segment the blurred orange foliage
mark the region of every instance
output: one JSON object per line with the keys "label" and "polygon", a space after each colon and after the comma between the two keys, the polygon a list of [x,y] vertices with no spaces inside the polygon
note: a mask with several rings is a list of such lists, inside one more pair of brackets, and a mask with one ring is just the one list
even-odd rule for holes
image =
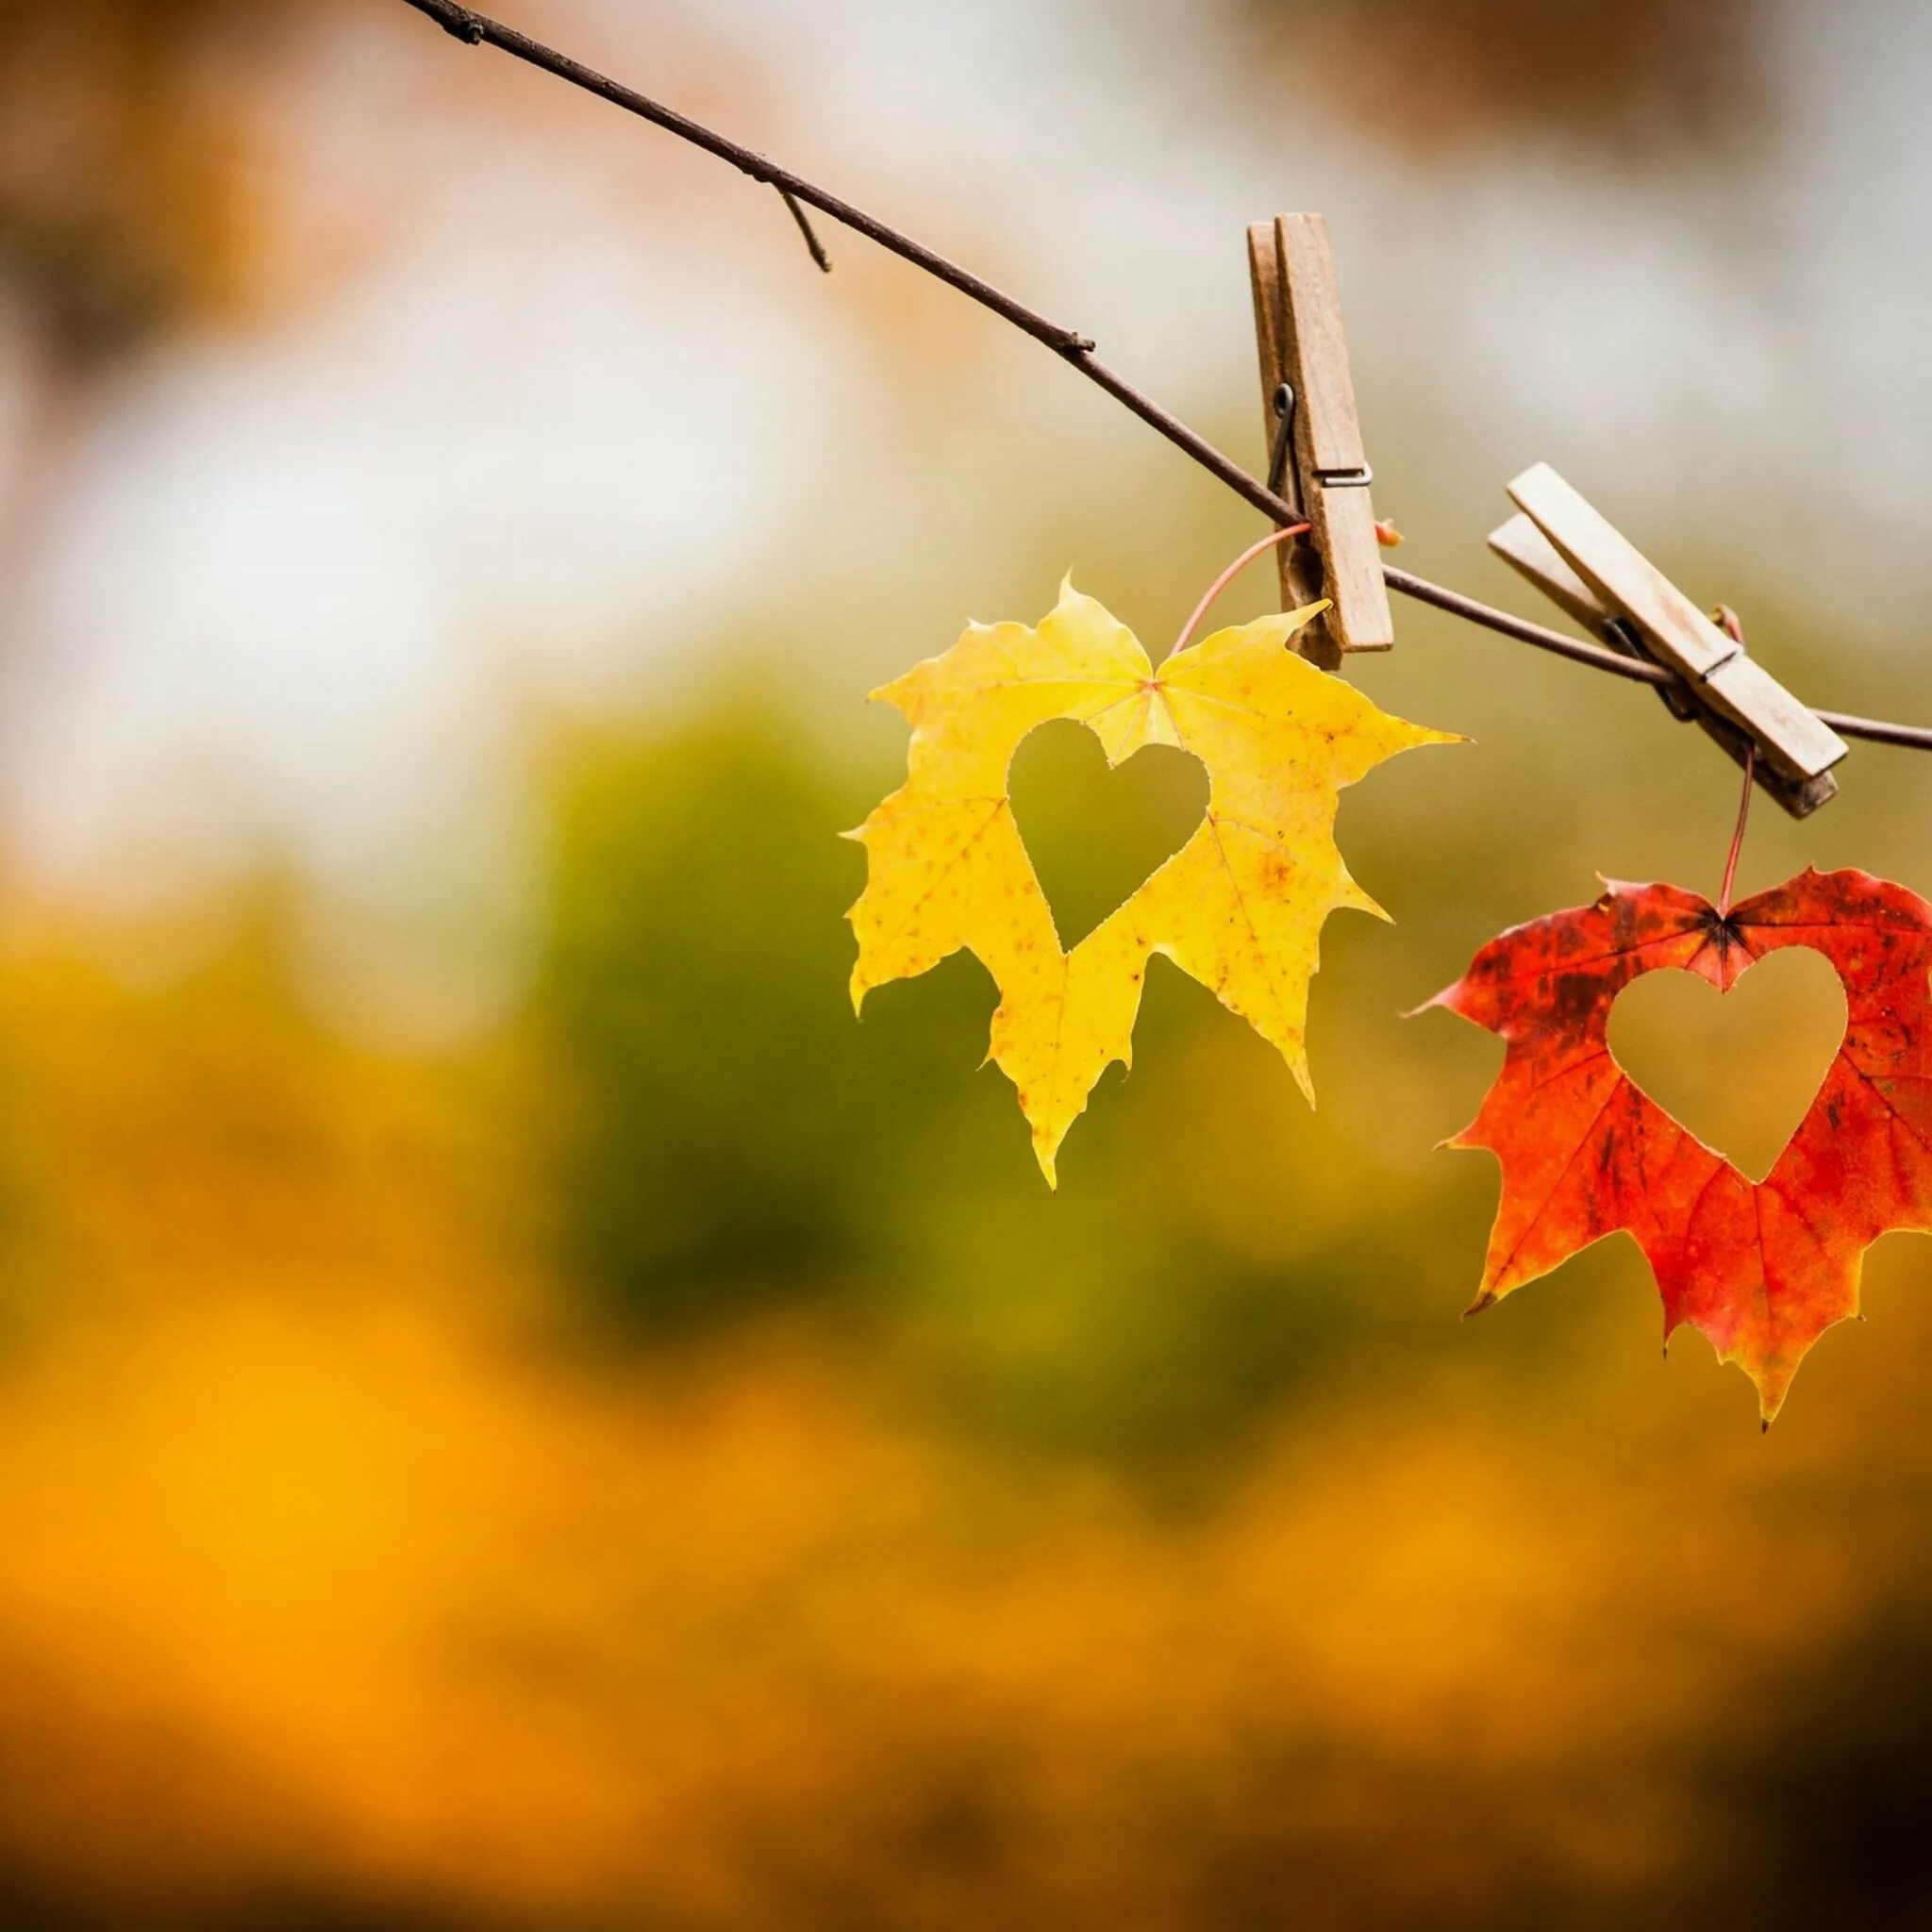
{"label": "blurred orange foliage", "polygon": [[[1711,1875],[1733,1879],[1751,1820],[1719,1803],[1696,1753],[1858,1625],[1873,1586],[1922,1578],[1883,1512],[1804,1526],[1763,1504],[1756,1436],[1703,1452],[1693,1506],[1658,1510],[1690,1424],[1632,1424],[1582,1449],[1573,1424],[1610,1399],[1586,1386],[1500,1421],[1457,1370],[1333,1386],[1278,1414],[1235,1474],[1178,1510],[1094,1462],[1013,1460],[913,1420],[865,1355],[801,1318],[758,1317],[662,1352],[589,1357],[546,1324],[518,1174],[529,1112],[503,1066],[398,1064],[329,1041],[290,1007],[259,935],[167,989],[132,991],[71,942],[22,948],[0,982],[11,1232],[4,1272],[14,1331],[0,1397],[10,1521],[0,1553],[0,1758],[13,1797],[0,1821],[0,1867],[22,1896],[80,1900],[119,1922],[316,1897],[356,1913],[432,1912],[482,1923],[961,1925],[1024,1922],[1145,1926],[1529,1923],[1548,1896],[1708,1903]],[[1859,1453],[1854,1431],[1800,1434],[1790,1478],[1802,1491]],[[1892,1438],[1892,1482],[1924,1495],[1929,1453]],[[1894,1367],[1877,1390],[1903,1415],[1916,1374]]]}

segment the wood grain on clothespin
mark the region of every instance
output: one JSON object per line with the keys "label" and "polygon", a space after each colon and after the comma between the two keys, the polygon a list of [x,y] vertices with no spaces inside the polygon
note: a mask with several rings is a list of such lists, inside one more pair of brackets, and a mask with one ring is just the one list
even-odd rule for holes
{"label": "wood grain on clothespin", "polygon": [[1333,607],[1304,632],[1300,649],[1331,669],[1344,652],[1387,650],[1393,643],[1393,628],[1368,485],[1371,475],[1363,447],[1326,223],[1320,215],[1293,214],[1248,228],[1248,245],[1266,431],[1273,451],[1281,433],[1280,398],[1290,397],[1290,441],[1276,488],[1311,524],[1307,540],[1281,546],[1282,602],[1290,608],[1325,595]]}
{"label": "wood grain on clothespin", "polygon": [[1793,816],[1805,816],[1837,793],[1829,769],[1846,754],[1845,741],[1773,677],[1547,464],[1537,464],[1511,482],[1508,492],[1522,512],[1491,535],[1490,547],[1591,632],[1618,648],[1676,670],[1683,686],[1662,693],[1679,716],[1692,715],[1740,764],[1749,746],[1756,749],[1758,782]]}

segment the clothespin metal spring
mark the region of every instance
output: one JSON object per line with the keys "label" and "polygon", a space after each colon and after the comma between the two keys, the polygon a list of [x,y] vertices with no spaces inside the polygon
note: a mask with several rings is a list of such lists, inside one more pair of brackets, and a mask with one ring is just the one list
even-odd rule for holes
{"label": "clothespin metal spring", "polygon": [[[1277,424],[1267,474],[1267,487],[1271,492],[1279,494],[1287,475],[1288,465],[1293,445],[1295,392],[1291,383],[1282,382],[1274,391],[1273,406]],[[1310,472],[1311,477],[1324,489],[1371,487],[1374,482],[1374,469],[1365,463],[1353,469],[1315,469]]]}

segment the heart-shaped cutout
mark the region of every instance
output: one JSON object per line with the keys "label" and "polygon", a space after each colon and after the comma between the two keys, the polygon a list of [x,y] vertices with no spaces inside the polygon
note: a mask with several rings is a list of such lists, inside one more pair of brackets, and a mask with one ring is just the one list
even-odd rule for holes
{"label": "heart-shaped cutout", "polygon": [[1625,1073],[1653,1101],[1755,1183],[1768,1174],[1815,1097],[1846,1032],[1847,1007],[1839,974],[1823,955],[1804,945],[1787,946],[1752,964],[1724,994],[1696,974],[1668,968],[1643,974],[1622,991],[1612,1007],[1607,1032],[1612,1055]]}
{"label": "heart-shaped cutout", "polygon": [[1021,743],[1010,764],[1008,786],[1014,819],[1052,911],[1062,948],[1069,952],[1183,845],[1205,816],[1209,790],[1207,771],[1196,757],[1170,746],[1149,744],[1111,770],[1097,737],[1084,724],[1058,719],[1036,727]]}

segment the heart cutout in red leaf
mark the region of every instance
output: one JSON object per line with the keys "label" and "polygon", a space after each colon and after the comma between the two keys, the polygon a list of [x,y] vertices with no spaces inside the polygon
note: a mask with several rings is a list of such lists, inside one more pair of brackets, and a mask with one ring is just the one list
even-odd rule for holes
{"label": "heart cutout in red leaf", "polygon": [[1838,974],[1822,953],[1801,945],[1775,951],[1754,964],[1724,993],[1700,974],[1676,969],[1641,974],[1625,985],[1613,1003],[1607,1036],[1616,1061],[1660,1108],[1756,1183],[1764,1180],[1817,1096],[1845,1035],[1848,1005]]}

